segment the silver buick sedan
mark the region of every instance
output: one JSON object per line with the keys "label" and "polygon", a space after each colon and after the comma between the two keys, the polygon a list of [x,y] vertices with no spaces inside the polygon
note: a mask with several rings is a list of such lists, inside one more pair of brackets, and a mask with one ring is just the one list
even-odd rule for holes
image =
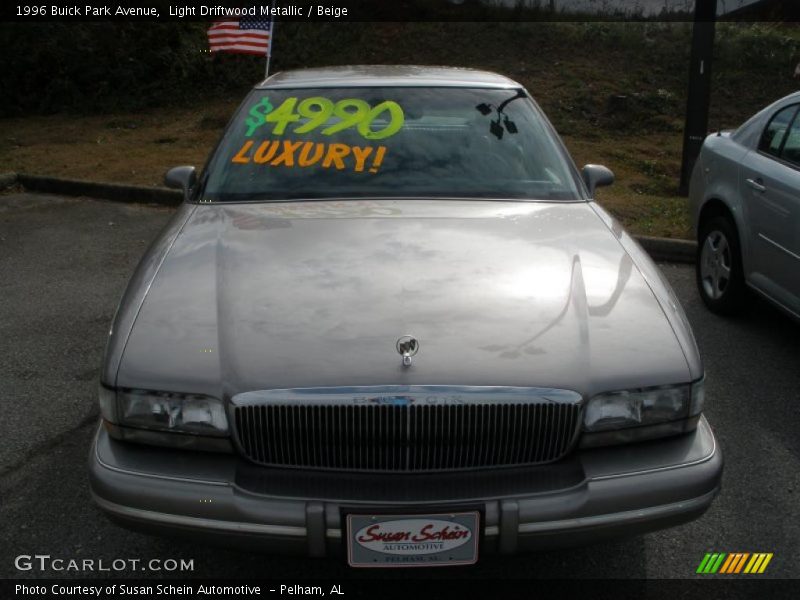
{"label": "silver buick sedan", "polygon": [[255,87],[232,120],[202,172],[182,166],[167,173],[167,184],[184,189],[185,202],[142,259],[121,301],[110,332],[99,389],[102,420],[90,453],[90,482],[96,504],[118,523],[148,532],[186,535],[283,553],[336,557],[357,568],[474,564],[480,553],[506,553],[588,542],[681,524],[702,515],[719,491],[723,460],[704,416],[704,371],[689,324],[674,294],[644,250],[592,198],[596,187],[613,182],[611,171],[592,164],[578,171],[549,122],[525,88],[500,75],[464,69],[413,67],[346,67],[280,73]]}
{"label": "silver buick sedan", "polygon": [[795,318],[800,320],[800,115],[800,92],[796,92],[766,107],[735,131],[713,134],[706,139],[694,168],[690,188],[690,204],[699,246],[696,271],[699,292],[706,305],[713,311],[723,314],[736,314],[747,304],[748,290],[754,290]]}

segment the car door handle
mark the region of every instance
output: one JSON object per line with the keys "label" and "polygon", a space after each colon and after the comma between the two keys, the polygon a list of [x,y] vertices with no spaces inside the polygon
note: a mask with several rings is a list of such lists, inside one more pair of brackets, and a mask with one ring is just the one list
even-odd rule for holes
{"label": "car door handle", "polygon": [[765,192],[767,188],[763,185],[763,181],[760,179],[746,179],[746,183],[753,189],[758,192]]}

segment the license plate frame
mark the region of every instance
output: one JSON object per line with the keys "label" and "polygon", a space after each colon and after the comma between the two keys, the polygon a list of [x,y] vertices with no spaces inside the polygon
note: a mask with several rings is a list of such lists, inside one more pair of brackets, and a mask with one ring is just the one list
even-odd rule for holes
{"label": "license plate frame", "polygon": [[[364,512],[346,513],[345,518],[346,549],[348,564],[355,568],[393,568],[461,566],[475,564],[478,560],[481,537],[482,513],[477,510],[461,510],[450,512],[421,512],[376,513]],[[367,531],[376,525],[381,527]]]}

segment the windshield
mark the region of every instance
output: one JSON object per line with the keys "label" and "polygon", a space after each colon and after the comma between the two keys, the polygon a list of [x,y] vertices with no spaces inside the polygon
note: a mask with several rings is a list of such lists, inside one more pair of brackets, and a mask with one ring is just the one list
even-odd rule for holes
{"label": "windshield", "polygon": [[201,200],[207,202],[370,197],[428,197],[575,200],[582,198],[568,158],[542,116],[522,90],[506,89],[434,88],[402,88],[272,89],[254,91],[234,118],[209,165]]}

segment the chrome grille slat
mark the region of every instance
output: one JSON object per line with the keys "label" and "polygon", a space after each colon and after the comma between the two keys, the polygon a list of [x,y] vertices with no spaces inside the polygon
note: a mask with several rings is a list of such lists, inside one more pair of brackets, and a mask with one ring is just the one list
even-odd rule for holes
{"label": "chrome grille slat", "polygon": [[459,466],[464,467],[469,461],[469,454],[470,450],[473,446],[472,439],[470,435],[472,424],[472,407],[468,405],[464,407],[464,446],[462,454],[462,460]]}
{"label": "chrome grille slat", "polygon": [[291,456],[292,458],[291,465],[299,465],[301,461],[299,457],[298,440],[296,421],[298,418],[298,414],[299,410],[296,410],[289,407],[286,407],[287,420],[289,432],[288,436],[291,444]]}
{"label": "chrome grille slat", "polygon": [[517,439],[517,429],[519,422],[517,415],[511,415],[509,410],[509,433],[506,455],[506,463],[513,464],[519,463],[519,459],[517,455],[518,444]]}
{"label": "chrome grille slat", "polygon": [[500,434],[501,446],[500,459],[503,464],[513,464],[514,461],[510,461],[511,441],[511,432],[513,427],[510,412],[510,405],[503,405],[500,410],[501,414],[501,430]]}
{"label": "chrome grille slat", "polygon": [[[544,407],[536,407],[536,411],[538,417],[535,421],[535,426],[536,432],[534,438],[536,440],[543,440],[543,432],[545,413]],[[541,443],[533,444],[531,455],[531,462],[541,462]]]}
{"label": "chrome grille slat", "polygon": [[498,403],[410,405],[294,404],[287,403],[235,406],[233,423],[241,452],[254,462],[265,465],[328,469],[414,472],[539,464],[557,460],[570,450],[579,422],[581,407],[577,404],[538,402],[520,403]]}
{"label": "chrome grille slat", "polygon": [[[259,457],[259,460],[265,460],[268,453],[267,446],[270,440],[265,436],[258,436],[259,451],[258,453]],[[258,423],[260,431],[266,431],[268,423],[266,417],[265,411],[261,410],[254,410],[254,416]]]}
{"label": "chrome grille slat", "polygon": [[530,406],[526,404],[523,408],[523,418],[520,423],[519,436],[519,442],[518,455],[521,462],[527,462],[526,458],[528,454],[529,442],[528,438],[529,430],[528,428],[529,424],[529,418]]}
{"label": "chrome grille slat", "polygon": [[552,432],[553,414],[552,407],[546,405],[545,410],[545,416],[543,420],[543,429],[545,441],[542,446],[541,451],[542,456],[543,456],[550,452],[552,447]]}
{"label": "chrome grille slat", "polygon": [[423,464],[425,468],[432,462],[432,446],[431,441],[433,439],[433,420],[430,411],[425,411],[423,420],[427,433],[426,441],[424,443],[424,451]]}
{"label": "chrome grille slat", "polygon": [[281,420],[279,421],[282,425],[283,430],[281,435],[284,441],[287,460],[287,464],[294,465],[298,464],[296,449],[296,439],[294,423],[294,418],[296,411],[292,410],[288,407],[282,407],[281,414]]}
{"label": "chrome grille slat", "polygon": [[491,425],[487,438],[490,443],[487,444],[487,455],[486,464],[489,465],[493,457],[496,456],[498,441],[498,425],[499,417],[498,410],[488,410],[491,417],[490,421]]}
{"label": "chrome grille slat", "polygon": [[[333,408],[336,414],[336,422],[338,431],[341,432],[343,425],[343,413],[345,407],[339,406]],[[344,465],[344,447],[342,443],[337,445],[338,462],[336,466],[341,469]],[[332,443],[336,443],[335,435],[334,431],[332,438]]]}
{"label": "chrome grille slat", "polygon": [[558,431],[557,429],[561,421],[561,415],[559,411],[553,411],[553,420],[552,425],[550,428],[552,441],[551,442],[551,452],[556,452],[558,447],[559,439]]}
{"label": "chrome grille slat", "polygon": [[466,407],[462,405],[457,407],[456,413],[457,429],[458,451],[457,459],[454,465],[455,468],[463,468],[464,464],[464,450],[468,442],[465,438],[466,430],[465,423],[466,425]]}

